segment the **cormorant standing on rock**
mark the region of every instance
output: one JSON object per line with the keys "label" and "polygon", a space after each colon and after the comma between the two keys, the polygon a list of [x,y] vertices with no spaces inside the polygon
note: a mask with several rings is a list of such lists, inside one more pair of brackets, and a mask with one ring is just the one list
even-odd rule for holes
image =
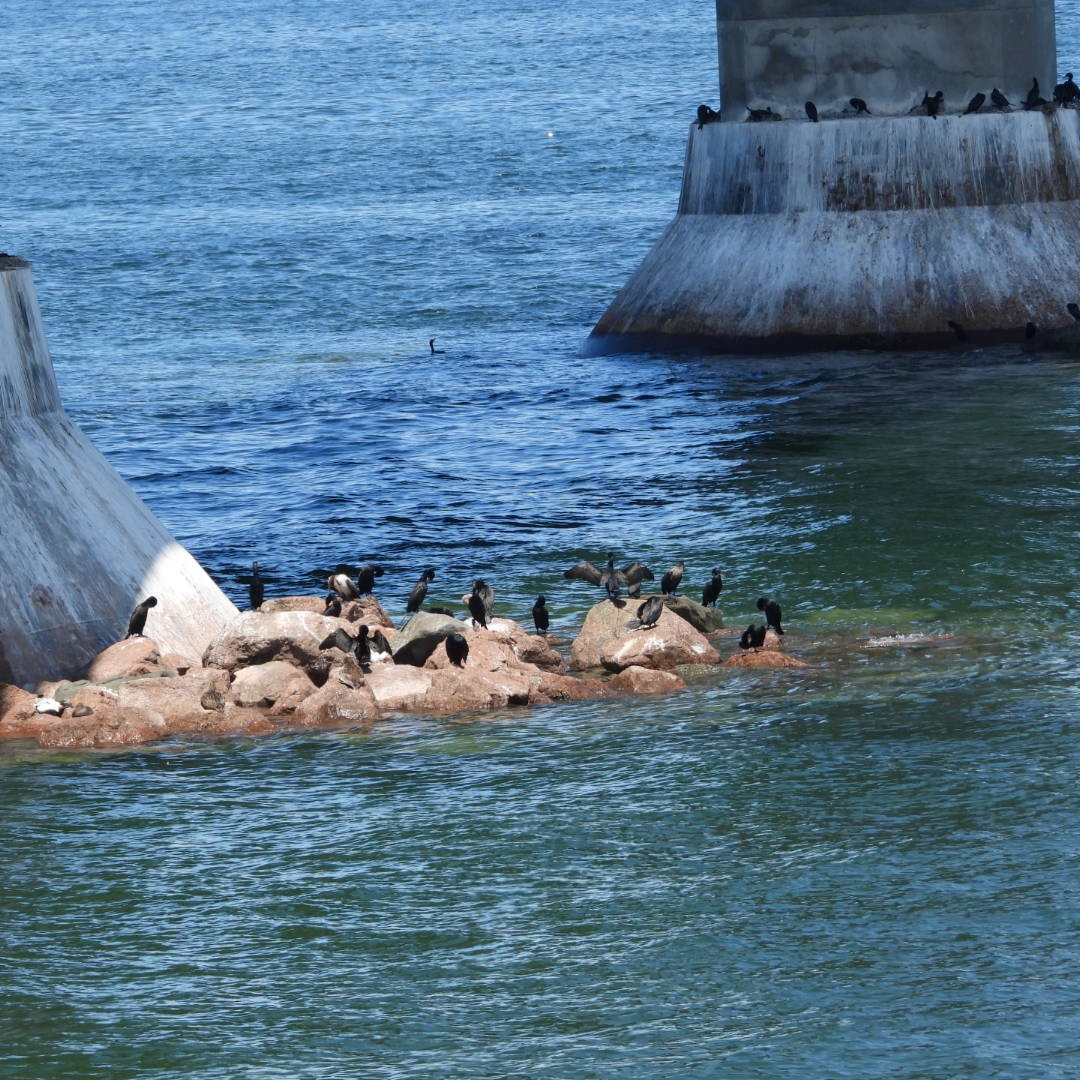
{"label": "cormorant standing on rock", "polygon": [[375,579],[383,575],[384,570],[379,564],[364,564],[359,570],[356,582],[358,590],[361,595],[374,593]]}
{"label": "cormorant standing on rock", "polygon": [[341,599],[336,593],[330,592],[325,599],[325,605],[323,613],[324,616],[337,617],[341,617],[342,605]]}
{"label": "cormorant standing on rock", "polygon": [[652,595],[640,604],[637,610],[637,616],[638,628],[645,629],[656,625],[664,610],[664,601],[662,596]]}
{"label": "cormorant standing on rock", "polygon": [[661,592],[665,595],[675,595],[678,587],[681,582],[685,568],[684,562],[680,561],[675,564],[662,576],[661,583]]}
{"label": "cormorant standing on rock", "polygon": [[451,633],[445,640],[445,645],[447,656],[451,664],[463,668],[469,653],[469,646],[465,637],[458,633]]}
{"label": "cormorant standing on rock", "polygon": [[427,593],[429,584],[435,577],[435,569],[427,568],[423,572],[410,594],[406,607],[406,613],[414,613],[418,611]]}
{"label": "cormorant standing on rock", "polygon": [[804,106],[807,117],[812,122],[819,122],[819,118],[818,111],[813,101],[807,101]]}
{"label": "cormorant standing on rock", "polygon": [[849,103],[854,110],[858,114],[872,115],[869,110],[867,104],[863,99],[856,97],[849,98]]}
{"label": "cormorant standing on rock", "polygon": [[752,623],[747,628],[740,637],[739,644],[742,649],[760,648],[764,643],[767,628],[764,624],[759,626]]}
{"label": "cormorant standing on rock", "polygon": [[473,593],[479,595],[484,605],[486,615],[489,620],[493,615],[494,599],[494,590],[481,579],[476,579],[473,584]]}
{"label": "cormorant standing on rock", "polygon": [[967,333],[961,325],[952,320],[948,320],[947,324],[953,331],[958,341],[963,342],[968,342],[969,340]]}
{"label": "cormorant standing on rock", "polygon": [[143,636],[145,626],[149,609],[156,606],[158,602],[156,596],[150,596],[139,603],[131,613],[128,624],[126,637]]}
{"label": "cormorant standing on rock", "polygon": [[718,568],[714,568],[712,572],[712,577],[703,589],[702,596],[702,602],[703,606],[715,606],[716,602],[723,587],[722,571]]}
{"label": "cormorant standing on rock", "polygon": [[969,102],[962,115],[970,115],[978,112],[986,101],[986,94],[979,92]]}
{"label": "cormorant standing on rock", "polygon": [[263,602],[265,590],[263,580],[259,573],[259,564],[256,562],[252,562],[252,572],[249,584],[249,606],[252,611],[258,611]]}
{"label": "cormorant standing on rock", "polygon": [[482,628],[487,628],[489,613],[485,590],[490,591],[482,580],[478,579],[474,583],[472,591],[468,599],[468,609],[473,620]]}
{"label": "cormorant standing on rock", "polygon": [[646,566],[637,561],[632,562],[623,570],[616,570],[614,566],[614,557],[610,552],[606,567],[601,570],[585,559],[563,573],[565,578],[583,580],[604,589],[610,600],[617,601],[622,588],[626,588],[629,596],[633,598],[640,595],[641,581],[654,579],[653,572]]}
{"label": "cormorant standing on rock", "polygon": [[370,671],[371,653],[369,638],[369,627],[365,624],[360,624],[357,629],[357,635],[353,642],[352,651],[362,670]]}
{"label": "cormorant standing on rock", "polygon": [[991,101],[995,108],[1001,111],[1007,111],[1011,108],[1011,104],[1007,98],[996,87],[991,90]]}
{"label": "cormorant standing on rock", "polygon": [[434,337],[429,340],[429,347],[432,354],[443,354],[445,350],[437,349],[435,348],[435,344],[436,338]]}
{"label": "cormorant standing on rock", "polygon": [[550,617],[548,609],[546,607],[546,597],[543,595],[539,595],[532,608],[532,616],[535,628],[537,633],[542,635],[547,633],[550,623]]}
{"label": "cormorant standing on rock", "polygon": [[356,584],[347,574],[339,570],[328,577],[327,584],[328,591],[336,592],[344,600],[353,600],[358,598],[360,594]]}
{"label": "cormorant standing on rock", "polygon": [[773,629],[780,635],[784,634],[781,624],[782,616],[782,612],[780,604],[771,598],[761,597],[756,602],[757,609],[765,613],[767,626]]}

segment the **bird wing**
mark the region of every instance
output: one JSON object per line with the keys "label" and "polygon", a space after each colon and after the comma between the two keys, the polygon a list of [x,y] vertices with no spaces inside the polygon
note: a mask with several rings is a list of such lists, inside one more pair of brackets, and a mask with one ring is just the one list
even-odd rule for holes
{"label": "bird wing", "polygon": [[564,572],[564,577],[568,579],[577,579],[585,581],[593,585],[599,586],[601,583],[602,573],[595,565],[588,561],[582,560],[573,567]]}
{"label": "bird wing", "polygon": [[623,570],[619,572],[620,582],[629,585],[633,585],[645,580],[654,580],[654,574],[648,567],[635,560]]}

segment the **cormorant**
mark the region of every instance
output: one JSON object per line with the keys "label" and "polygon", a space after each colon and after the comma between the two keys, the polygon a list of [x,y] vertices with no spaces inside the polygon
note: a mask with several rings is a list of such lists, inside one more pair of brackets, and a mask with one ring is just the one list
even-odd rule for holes
{"label": "cormorant", "polygon": [[132,612],[128,623],[126,637],[143,636],[145,626],[149,609],[156,606],[158,602],[156,596],[150,596],[138,604]]}
{"label": "cormorant", "polygon": [[661,583],[661,592],[665,595],[675,595],[678,587],[681,582],[685,568],[685,565],[681,560],[675,564],[662,576]]}
{"label": "cormorant", "polygon": [[925,106],[927,115],[935,119],[944,104],[944,96],[943,91],[939,90],[931,97],[928,92],[925,93],[922,105]]}
{"label": "cormorant", "polygon": [[256,562],[252,562],[252,572],[249,584],[249,606],[252,611],[258,611],[263,602],[265,589],[264,582],[259,573],[259,564]]}
{"label": "cormorant", "polygon": [[782,115],[778,113],[774,113],[770,105],[763,109],[753,109],[747,106],[748,114],[748,122],[757,122],[779,120],[783,119]]}
{"label": "cormorant", "polygon": [[322,614],[326,616],[337,617],[341,617],[342,605],[341,599],[336,593],[332,592],[326,596],[324,610]]}
{"label": "cormorant", "polygon": [[362,623],[357,629],[357,634],[355,638],[342,628],[337,628],[320,643],[320,650],[336,648],[345,653],[353,655],[363,670],[369,670],[371,656],[368,638],[369,628]]}
{"label": "cormorant", "polygon": [[1042,107],[1047,104],[1046,100],[1041,96],[1037,77],[1033,77],[1032,86],[1027,93],[1024,104],[1025,110],[1031,110]]}
{"label": "cormorant", "polygon": [[406,606],[406,613],[413,613],[418,611],[427,593],[429,584],[435,577],[435,569],[427,568],[423,572],[410,594]]}
{"label": "cormorant", "polygon": [[759,626],[751,623],[740,637],[739,644],[742,649],[760,648],[764,643],[767,628],[764,624]]}
{"label": "cormorant", "polygon": [[543,595],[539,595],[532,608],[532,616],[537,634],[546,634],[550,623],[550,617],[548,609],[546,607],[546,597]]}
{"label": "cormorant", "polygon": [[374,587],[375,579],[383,575],[384,570],[379,564],[365,564],[359,569],[356,583],[360,594],[370,594],[374,592]]}
{"label": "cormorant", "polygon": [[784,631],[781,626],[782,612],[780,604],[771,598],[761,597],[756,602],[757,609],[765,613],[767,626],[774,629],[779,635],[783,635]]}
{"label": "cormorant", "polygon": [[702,593],[702,604],[705,606],[715,606],[716,602],[723,587],[722,571],[718,568],[714,568],[712,572],[712,578],[705,586]]}
{"label": "cormorant", "polygon": [[813,101],[807,101],[804,106],[807,117],[812,122],[819,122],[819,118],[818,111]]}
{"label": "cormorant", "polygon": [[1073,80],[1073,72],[1066,73],[1064,81],[1054,87],[1053,98],[1056,103],[1063,105],[1080,99],[1080,89]]}
{"label": "cormorant", "polygon": [[1080,321],[1080,306],[1075,302],[1068,302],[1066,306],[1067,311],[1075,320]]}
{"label": "cormorant", "polygon": [[862,114],[871,115],[870,111],[865,100],[857,97],[853,97],[849,99],[849,103],[856,113],[857,114]]}
{"label": "cormorant", "polygon": [[474,621],[482,628],[487,628],[488,620],[490,616],[490,610],[488,600],[490,594],[493,605],[493,593],[480,578],[474,582],[472,591],[468,599],[468,609]]}
{"label": "cormorant", "polygon": [[985,103],[986,99],[986,94],[979,92],[969,102],[963,114],[966,115],[977,113]]}
{"label": "cormorant", "polygon": [[369,637],[372,659],[387,660],[392,661],[393,657],[391,647],[386,637],[380,629],[376,629]]}
{"label": "cormorant", "polygon": [[699,130],[707,123],[720,119],[720,113],[705,104],[700,104],[697,109],[697,118]]}
{"label": "cormorant", "polygon": [[429,339],[429,347],[432,354],[443,354],[445,350],[436,349],[434,344],[437,338],[433,337],[434,338]]}
{"label": "cormorant", "polygon": [[664,610],[664,601],[662,596],[652,595],[640,604],[637,611],[638,628],[648,628],[656,625]]}
{"label": "cormorant", "polygon": [[947,324],[953,331],[958,341],[963,342],[967,342],[969,339],[967,334],[963,327],[954,321],[952,320],[948,320]]}
{"label": "cormorant", "polygon": [[340,570],[328,577],[327,584],[327,589],[340,595],[343,600],[353,600],[358,598],[360,593],[355,582],[345,573]]}
{"label": "cormorant", "polygon": [[621,589],[625,588],[629,596],[633,598],[640,595],[641,581],[654,579],[653,572],[646,566],[637,561],[631,562],[623,571],[614,568],[614,556],[609,554],[607,565],[602,571],[588,560],[582,560],[563,574],[565,578],[583,580],[604,589],[613,601],[619,597]]}
{"label": "cormorant", "polygon": [[451,664],[463,668],[469,653],[469,646],[465,637],[458,633],[452,633],[445,638],[445,647],[447,656]]}
{"label": "cormorant", "polygon": [[991,90],[991,103],[1000,111],[1007,111],[1011,108],[1011,104],[1007,98],[996,87]]}

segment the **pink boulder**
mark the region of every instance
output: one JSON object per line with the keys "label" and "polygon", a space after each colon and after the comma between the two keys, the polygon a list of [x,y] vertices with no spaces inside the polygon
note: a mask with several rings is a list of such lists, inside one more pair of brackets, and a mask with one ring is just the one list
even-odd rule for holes
{"label": "pink boulder", "polygon": [[158,714],[140,708],[103,704],[81,716],[73,716],[71,711],[40,730],[36,737],[40,746],[52,748],[105,748],[140,744],[164,737],[169,733],[164,721]]}
{"label": "pink boulder", "polygon": [[304,671],[285,661],[276,660],[262,664],[245,666],[236,671],[229,694],[235,705],[269,708],[287,700],[293,709],[304,698],[314,691],[315,687]]}
{"label": "pink boulder", "polygon": [[687,688],[684,680],[673,672],[646,668],[637,666],[629,666],[613,676],[610,681],[611,687],[627,693],[641,694],[670,692]]}
{"label": "pink boulder", "polygon": [[153,639],[145,637],[130,637],[112,644],[96,656],[91,662],[86,671],[87,680],[98,683],[113,679],[161,671],[164,667],[158,645]]}
{"label": "pink boulder", "polygon": [[321,687],[303,699],[291,714],[288,721],[291,726],[328,728],[345,727],[369,727],[380,718],[380,709],[370,688],[366,685],[354,687],[347,685],[332,677]]}
{"label": "pink boulder", "polygon": [[731,655],[725,662],[725,666],[749,669],[754,668],[804,668],[808,666],[805,662],[775,648],[763,648],[737,652]]}
{"label": "pink boulder", "polygon": [[343,620],[301,610],[272,612],[244,611],[212,640],[202,659],[203,665],[232,671],[253,664],[264,664],[273,660],[281,660],[310,670],[326,663],[320,654],[320,644],[339,627],[354,633],[355,628]]}

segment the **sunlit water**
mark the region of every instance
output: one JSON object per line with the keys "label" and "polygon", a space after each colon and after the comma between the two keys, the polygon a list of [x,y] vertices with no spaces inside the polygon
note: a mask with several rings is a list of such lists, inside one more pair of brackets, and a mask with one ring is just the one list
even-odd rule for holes
{"label": "sunlit water", "polygon": [[[65,404],[137,491],[237,601],[246,567],[258,558],[274,592],[312,591],[337,562],[382,561],[381,596],[396,615],[421,567],[439,568],[431,599],[455,601],[478,574],[496,587],[498,612],[524,618],[537,592],[548,594],[558,632],[571,636],[594,595],[560,575],[577,558],[638,557],[662,569],[682,557],[691,595],[721,566],[728,624],[746,625],[763,591],[782,599],[791,648],[812,663],[805,672],[711,674],[678,696],[569,705],[446,722],[395,720],[376,731],[66,757],[6,750],[0,782],[3,883],[0,1075],[146,1077],[1064,1077],[1077,1075],[1077,657],[1079,380],[1076,362],[1018,351],[762,359],[579,356],[588,331],[675,210],[687,126],[699,101],[716,100],[715,30],[709,6],[385,4],[376,12],[343,3],[10,3],[5,24],[3,249],[31,259]],[[1078,68],[1074,15],[1059,15],[1060,66]]]}

